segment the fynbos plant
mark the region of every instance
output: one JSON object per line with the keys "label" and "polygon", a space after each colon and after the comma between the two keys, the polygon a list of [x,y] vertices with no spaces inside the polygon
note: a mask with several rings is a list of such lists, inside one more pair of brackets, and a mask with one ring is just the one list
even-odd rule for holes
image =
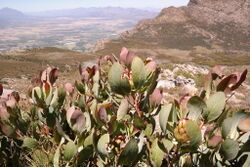
{"label": "fynbos plant", "polygon": [[33,86],[29,93],[32,100],[30,107],[30,112],[24,111],[18,107],[19,96],[16,92],[12,92],[6,96],[0,84],[0,119],[1,131],[0,135],[1,141],[0,148],[1,166],[133,166],[232,166],[249,166],[250,162],[249,150],[250,146],[249,138],[250,132],[250,115],[243,110],[233,111],[227,106],[228,99],[233,91],[239,87],[246,77],[247,71],[224,76],[218,67],[212,69],[208,76],[204,89],[199,95],[192,96],[186,95],[179,100],[163,104],[163,93],[161,89],[156,87],[160,70],[155,61],[149,58],[143,60],[123,47],[119,58],[112,56],[100,57],[95,65],[89,66],[79,65],[81,80],[74,83],[65,83],[63,87],[57,86],[58,69],[50,67],[43,71],[37,79],[33,80]]}

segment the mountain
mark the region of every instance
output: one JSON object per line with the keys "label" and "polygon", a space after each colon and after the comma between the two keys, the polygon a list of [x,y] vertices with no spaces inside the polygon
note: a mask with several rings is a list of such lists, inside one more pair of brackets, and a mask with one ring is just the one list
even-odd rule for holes
{"label": "mountain", "polygon": [[13,19],[24,18],[25,16],[23,13],[17,10],[9,8],[4,8],[0,9],[0,18],[9,19]]}
{"label": "mountain", "polygon": [[118,18],[123,19],[127,19],[131,18],[136,19],[151,18],[156,16],[157,15],[157,11],[156,10],[152,10],[131,8],[111,7],[92,7],[90,8],[84,8],[68,9],[56,10],[39,12],[27,13],[28,14],[34,16],[53,17],[66,17],[81,18],[98,17],[110,19],[116,19]]}
{"label": "mountain", "polygon": [[3,8],[1,9],[0,10],[0,28],[6,27],[8,26],[15,25],[27,19],[27,16],[23,13],[17,10],[9,8]]}
{"label": "mountain", "polygon": [[[161,49],[168,49],[191,50],[198,46],[209,49],[218,48],[228,50],[226,51],[233,50],[250,51],[250,0],[190,0],[187,6],[179,7],[169,7],[162,10],[159,15],[152,19],[144,20],[138,23],[136,27],[130,31],[127,31],[122,34],[119,40],[114,40],[107,42],[100,52],[105,53],[110,52],[114,48],[123,46],[127,46],[129,48],[137,50],[145,50],[152,49],[149,51],[159,55],[167,55],[163,51],[159,51]],[[154,51],[158,50],[158,52]]]}

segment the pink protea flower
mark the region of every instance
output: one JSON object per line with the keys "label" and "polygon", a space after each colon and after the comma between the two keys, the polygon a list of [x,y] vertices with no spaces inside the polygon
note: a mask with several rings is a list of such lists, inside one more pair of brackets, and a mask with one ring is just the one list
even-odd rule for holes
{"label": "pink protea flower", "polygon": [[135,56],[135,54],[134,53],[129,51],[127,48],[123,47],[120,54],[120,59],[121,63],[127,66],[128,67],[130,67],[131,64],[133,59]]}
{"label": "pink protea flower", "polygon": [[163,98],[162,90],[158,88],[157,87],[149,97],[150,104],[153,105],[160,105]]}
{"label": "pink protea flower", "polygon": [[64,86],[66,92],[70,94],[73,94],[74,90],[74,86],[70,83],[66,83]]}

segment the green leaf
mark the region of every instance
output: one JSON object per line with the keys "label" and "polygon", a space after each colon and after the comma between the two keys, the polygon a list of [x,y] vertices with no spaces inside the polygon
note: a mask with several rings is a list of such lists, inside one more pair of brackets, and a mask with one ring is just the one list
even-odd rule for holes
{"label": "green leaf", "polygon": [[231,139],[227,139],[222,143],[220,151],[225,159],[228,160],[234,160],[232,159],[236,158],[237,155],[239,151],[239,146],[238,142]]}
{"label": "green leaf", "polygon": [[76,155],[77,151],[77,147],[74,143],[73,141],[69,141],[64,147],[64,159],[67,161],[69,161]]}
{"label": "green leaf", "polygon": [[158,139],[155,139],[152,144],[152,145],[150,149],[150,154],[151,162],[154,167],[161,167],[163,159],[165,154],[161,149],[158,144]]}
{"label": "green leaf", "polygon": [[93,139],[94,129],[89,135],[89,137],[88,135],[84,141],[84,147],[86,147],[92,145],[93,145]]}
{"label": "green leaf", "polygon": [[199,97],[198,96],[194,96],[192,97],[188,100],[187,107],[189,111],[187,118],[188,116],[188,118],[193,120],[197,120],[201,117],[202,113],[206,107],[206,103]]}
{"label": "green leaf", "polygon": [[131,89],[129,82],[127,78],[123,76],[124,70],[121,64],[117,63],[114,63],[111,68],[108,75],[108,81],[110,85],[112,91],[116,93],[124,95],[129,93]]}
{"label": "green leaf", "polygon": [[110,141],[110,137],[109,134],[106,134],[102,135],[98,141],[97,145],[97,149],[99,153],[103,155],[108,156],[109,152],[108,151],[108,145]]}
{"label": "green leaf", "polygon": [[135,115],[134,118],[133,123],[135,127],[141,129],[145,129],[146,127],[144,120],[139,117],[140,116]]}
{"label": "green leaf", "polygon": [[248,117],[248,114],[244,112],[235,112],[237,113],[233,113],[235,114],[230,118],[225,119],[222,124],[222,134],[223,138],[227,138],[229,135],[229,138],[237,138],[238,134],[238,132],[237,128],[239,124],[243,120]]}
{"label": "green leaf", "polygon": [[85,85],[81,83],[78,83],[76,80],[75,85],[79,93],[84,94],[85,92]]}
{"label": "green leaf", "polygon": [[224,93],[222,92],[217,92],[211,96],[210,97],[206,102],[207,106],[208,115],[207,120],[210,122],[218,118],[222,113],[225,106],[226,101],[226,97]]}
{"label": "green leaf", "polygon": [[128,166],[134,163],[137,158],[138,152],[138,144],[136,140],[137,139],[131,139],[127,144],[124,149],[120,155],[118,159],[118,164],[125,166]]}
{"label": "green leaf", "polygon": [[93,146],[89,146],[91,145],[88,146],[83,148],[83,149],[79,154],[78,162],[77,163],[78,165],[76,166],[80,166],[84,164],[83,163],[89,159],[93,154],[94,153],[94,149]]}
{"label": "green leaf", "polygon": [[233,118],[228,118],[224,120],[222,124],[222,134],[223,138],[226,138],[229,134],[232,128],[234,122]]}
{"label": "green leaf", "polygon": [[145,136],[149,137],[153,134],[154,130],[154,125],[150,123],[149,122],[146,126],[145,130],[144,131]]}
{"label": "green leaf", "polygon": [[118,121],[122,119],[127,113],[129,108],[129,104],[127,99],[124,99],[122,100],[117,112],[117,119]]}
{"label": "green leaf", "polygon": [[22,147],[26,147],[30,149],[31,149],[35,148],[38,144],[37,140],[33,138],[25,137],[27,138],[24,138],[23,142]]}
{"label": "green leaf", "polygon": [[159,121],[161,129],[163,132],[164,133],[166,133],[167,125],[169,116],[171,112],[173,104],[172,106],[172,104],[168,104],[163,106],[162,107],[159,114]]}
{"label": "green leaf", "polygon": [[49,162],[49,158],[48,158],[47,154],[40,150],[35,150],[32,155],[32,159],[34,162],[33,161],[34,165],[34,166],[39,167],[41,167],[48,166]]}
{"label": "green leaf", "polygon": [[40,87],[35,87],[34,89],[33,87],[32,94],[32,99],[36,104],[41,105],[42,105],[44,101],[43,100],[43,93]]}
{"label": "green leaf", "polygon": [[144,84],[146,81],[146,71],[144,62],[138,57],[135,57],[132,62],[131,68],[132,70],[132,75],[134,86],[136,89],[140,89]]}
{"label": "green leaf", "polygon": [[190,145],[195,147],[199,145],[200,144],[202,139],[201,130],[198,125],[195,121],[189,120],[187,123],[187,128],[186,128],[188,136],[190,137]]}
{"label": "green leaf", "polygon": [[174,146],[173,142],[167,139],[162,139],[162,142],[166,150],[169,152]]}

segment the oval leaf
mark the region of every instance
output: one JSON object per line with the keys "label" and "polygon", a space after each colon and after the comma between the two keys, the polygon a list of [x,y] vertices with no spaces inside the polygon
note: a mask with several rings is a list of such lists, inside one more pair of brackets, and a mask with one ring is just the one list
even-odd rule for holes
{"label": "oval leaf", "polygon": [[86,120],[84,113],[80,110],[80,108],[73,106],[70,108],[69,108],[66,115],[67,121],[69,125],[72,129],[73,130],[79,133],[81,133],[85,130]]}
{"label": "oval leaf", "polygon": [[128,166],[134,163],[137,158],[138,152],[138,144],[136,140],[137,139],[131,139],[127,144],[124,149],[120,155],[118,159],[118,164],[125,166]]}
{"label": "oval leaf", "polygon": [[172,108],[172,104],[168,104],[163,106],[162,107],[159,114],[159,121],[161,129],[163,132],[164,133],[166,133],[167,125],[169,116],[171,112]]}
{"label": "oval leaf", "polygon": [[110,141],[110,137],[109,134],[105,134],[103,135],[102,135],[98,141],[97,145],[97,149],[100,154],[107,156],[109,154],[108,149],[108,145]]}
{"label": "oval leaf", "polygon": [[121,120],[127,113],[129,108],[129,104],[127,99],[123,99],[121,102],[117,112],[117,120]]}
{"label": "oval leaf", "polygon": [[187,107],[189,111],[188,114],[187,118],[188,117],[190,119],[195,120],[199,119],[201,117],[202,113],[206,107],[206,103],[199,97],[198,96],[194,96],[192,97],[188,100]]}
{"label": "oval leaf", "polygon": [[112,91],[116,93],[124,95],[129,93],[131,89],[128,79],[125,77],[123,77],[123,74],[124,70],[120,63],[114,63],[111,68],[108,75],[108,80]]}
{"label": "oval leaf", "polygon": [[165,154],[160,148],[158,144],[158,138],[157,140],[156,138],[152,144],[150,151],[150,156],[152,164],[155,167],[161,167],[163,159],[164,159],[164,154]]}
{"label": "oval leaf", "polygon": [[234,122],[233,118],[228,118],[224,120],[222,124],[222,134],[223,138],[225,138],[230,134],[232,127],[234,123]]}
{"label": "oval leaf", "polygon": [[64,147],[64,158],[66,161],[70,161],[75,155],[77,152],[77,147],[74,143],[73,141],[69,141]]}
{"label": "oval leaf", "polygon": [[207,106],[208,116],[207,118],[209,122],[214,120],[218,118],[221,114],[222,113],[225,106],[226,100],[225,94],[222,92],[218,92],[214,94],[207,100],[206,104]]}
{"label": "oval leaf", "polygon": [[190,145],[195,147],[199,145],[202,139],[201,130],[198,125],[195,121],[189,120],[187,123],[187,128],[186,128],[188,136],[190,137]]}
{"label": "oval leaf", "polygon": [[144,62],[138,57],[135,57],[132,62],[131,68],[132,70],[132,76],[134,85],[136,89],[140,89],[144,84],[146,80],[146,71]]}
{"label": "oval leaf", "polygon": [[35,148],[38,144],[37,140],[33,138],[25,137],[27,138],[24,138],[23,142],[22,147],[26,147],[30,149],[31,149]]}
{"label": "oval leaf", "polygon": [[234,159],[237,155],[239,151],[239,146],[238,142],[231,139],[227,139],[222,143],[220,151],[226,160],[230,160]]}

